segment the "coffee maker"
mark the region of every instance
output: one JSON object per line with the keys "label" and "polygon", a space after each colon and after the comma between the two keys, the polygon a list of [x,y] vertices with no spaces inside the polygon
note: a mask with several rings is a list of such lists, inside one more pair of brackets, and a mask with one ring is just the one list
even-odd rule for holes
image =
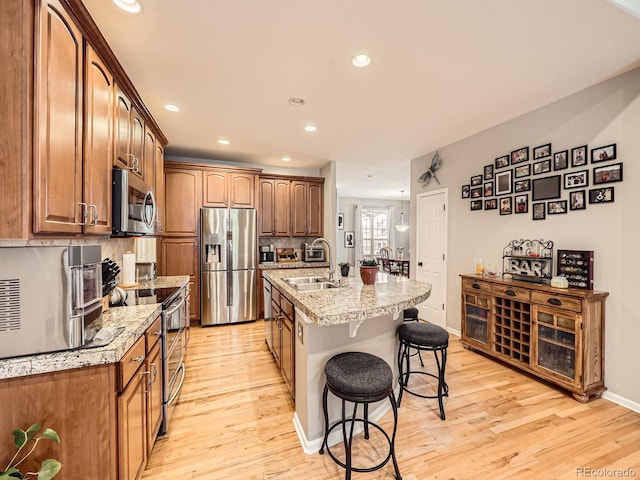
{"label": "coffee maker", "polygon": [[268,245],[260,246],[260,250],[259,252],[260,256],[259,261],[261,263],[275,263],[275,245],[271,244],[272,245]]}

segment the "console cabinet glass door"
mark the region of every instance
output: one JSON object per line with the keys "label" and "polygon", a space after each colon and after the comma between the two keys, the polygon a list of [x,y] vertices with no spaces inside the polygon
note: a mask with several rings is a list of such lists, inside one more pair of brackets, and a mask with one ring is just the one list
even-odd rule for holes
{"label": "console cabinet glass door", "polygon": [[463,337],[471,341],[479,347],[489,348],[489,317],[491,309],[490,302],[490,296],[469,291],[463,290],[462,296],[463,304],[463,316],[464,320],[463,327]]}
{"label": "console cabinet glass door", "polygon": [[533,357],[533,368],[542,373],[570,386],[580,386],[582,373],[581,368],[581,359],[580,331],[582,323],[582,316],[570,312],[534,305],[533,307],[535,350]]}

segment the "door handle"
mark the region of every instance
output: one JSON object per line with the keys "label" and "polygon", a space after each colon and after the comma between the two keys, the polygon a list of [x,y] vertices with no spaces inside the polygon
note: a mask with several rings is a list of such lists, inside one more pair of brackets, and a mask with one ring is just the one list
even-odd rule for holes
{"label": "door handle", "polygon": [[556,298],[549,298],[547,301],[548,303],[553,305],[558,306],[562,305],[562,301]]}
{"label": "door handle", "polygon": [[88,206],[89,210],[93,210],[92,220],[90,221],[89,225],[96,226],[98,222],[98,210],[96,205],[90,204]]}
{"label": "door handle", "polygon": [[510,289],[506,290],[505,289],[505,294],[511,296],[516,296],[516,295],[515,291],[514,291]]}
{"label": "door handle", "polygon": [[421,267],[423,266],[423,262],[418,262],[418,266]]}

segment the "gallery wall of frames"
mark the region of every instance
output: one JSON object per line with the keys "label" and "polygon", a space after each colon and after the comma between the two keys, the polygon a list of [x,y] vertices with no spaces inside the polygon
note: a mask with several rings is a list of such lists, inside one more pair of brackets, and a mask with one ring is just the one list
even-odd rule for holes
{"label": "gallery wall of frames", "polygon": [[[623,181],[623,163],[618,161],[616,144],[605,145],[589,149],[587,144],[553,152],[551,143],[533,147],[530,156],[530,147],[519,148],[506,155],[496,158],[494,162],[485,166],[482,173],[470,177],[470,183],[462,186],[462,199],[470,199],[470,210],[477,211],[498,210],[500,215],[523,214],[531,214],[533,220],[544,220],[547,215],[565,214],[569,211],[585,210],[589,206],[614,202],[614,188],[611,184]],[[563,194],[564,190],[568,192],[568,196]]]}

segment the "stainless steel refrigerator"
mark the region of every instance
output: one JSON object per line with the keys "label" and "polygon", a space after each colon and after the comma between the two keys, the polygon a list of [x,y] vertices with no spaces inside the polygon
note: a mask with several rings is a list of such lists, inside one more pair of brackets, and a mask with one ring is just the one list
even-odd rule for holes
{"label": "stainless steel refrigerator", "polygon": [[257,300],[257,276],[256,267],[257,245],[256,231],[257,219],[255,210],[246,209],[201,208],[201,240],[201,325],[215,325],[256,320],[258,315]]}

